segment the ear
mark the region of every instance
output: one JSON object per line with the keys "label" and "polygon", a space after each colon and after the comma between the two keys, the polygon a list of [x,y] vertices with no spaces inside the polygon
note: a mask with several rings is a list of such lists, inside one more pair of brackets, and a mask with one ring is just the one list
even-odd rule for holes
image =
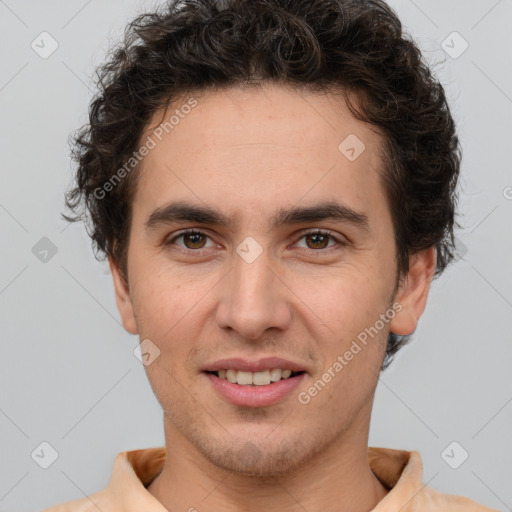
{"label": "ear", "polygon": [[118,265],[110,255],[108,259],[110,269],[112,274],[115,292],[117,308],[119,310],[124,328],[131,334],[138,334],[138,329],[134,313],[133,306],[128,287]]}
{"label": "ear", "polygon": [[413,333],[417,326],[418,321],[422,314],[425,308],[432,278],[435,272],[436,262],[436,254],[434,246],[430,248],[420,251],[410,256],[409,261],[409,271],[400,285],[394,300],[402,306],[390,323],[390,331],[398,335],[408,335]]}

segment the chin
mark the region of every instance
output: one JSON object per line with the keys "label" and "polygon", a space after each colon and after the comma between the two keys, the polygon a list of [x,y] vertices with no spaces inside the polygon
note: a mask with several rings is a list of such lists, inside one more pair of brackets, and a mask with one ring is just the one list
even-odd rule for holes
{"label": "chin", "polygon": [[305,460],[309,457],[303,442],[294,442],[289,439],[285,441],[276,439],[272,440],[265,435],[259,439],[255,436],[249,439],[243,438],[234,439],[230,437],[219,442],[214,440],[206,441],[204,437],[196,446],[203,456],[214,465],[225,470],[252,477],[263,479],[277,477],[284,474],[288,474],[303,464]]}
{"label": "chin", "polygon": [[277,477],[284,474],[288,474],[296,468],[300,466],[302,457],[297,457],[297,455],[288,451],[264,451],[260,450],[253,444],[248,442],[241,450],[221,453],[210,454],[210,461],[217,466],[223,469],[243,475],[263,479],[269,479]]}

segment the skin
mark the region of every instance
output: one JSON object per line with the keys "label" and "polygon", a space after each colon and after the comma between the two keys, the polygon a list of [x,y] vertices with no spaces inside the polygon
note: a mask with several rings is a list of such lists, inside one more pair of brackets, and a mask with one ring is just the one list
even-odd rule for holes
{"label": "skin", "polygon": [[[151,341],[162,351],[152,364],[145,367],[154,392],[163,409],[167,459],[164,469],[147,490],[169,510],[234,511],[259,511],[267,509],[286,511],[369,511],[388,493],[373,473],[367,462],[368,434],[374,395],[390,329],[400,335],[413,333],[425,306],[435,266],[435,250],[430,248],[410,256],[410,270],[398,288],[392,219],[381,181],[381,136],[374,127],[354,119],[341,97],[331,93],[322,95],[269,84],[249,89],[235,88],[195,95],[199,103],[143,160],[134,201],[128,252],[128,283],[114,260],[110,258],[117,304],[126,331]],[[275,355],[302,363],[308,372],[298,390],[271,407],[237,407],[220,396],[200,370],[217,359],[238,356],[254,359]],[[274,227],[271,218],[281,208],[313,205],[326,201],[339,201],[368,217],[368,232],[345,221],[331,219]],[[396,302],[403,308],[306,406],[297,401],[298,392],[306,391],[350,346],[357,335],[376,322]],[[232,218],[228,226],[179,221],[145,229],[145,222],[155,209],[177,199],[215,208]],[[367,148],[355,161],[349,161],[337,147],[350,134],[356,134]],[[235,252],[238,245],[251,235],[264,251],[250,264]],[[201,230],[206,236],[174,238],[187,227]],[[151,133],[166,113],[156,113],[141,140]],[[305,236],[316,229],[329,230],[334,238]],[[244,459],[244,446],[258,456]]]}

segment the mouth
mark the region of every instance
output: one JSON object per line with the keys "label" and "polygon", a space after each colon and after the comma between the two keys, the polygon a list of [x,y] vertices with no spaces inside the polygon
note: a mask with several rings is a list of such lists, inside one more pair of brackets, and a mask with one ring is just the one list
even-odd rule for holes
{"label": "mouth", "polygon": [[308,375],[308,371],[301,365],[285,359],[268,357],[263,359],[250,361],[242,358],[223,359],[204,368],[202,372],[206,377],[214,392],[219,398],[236,406],[255,408],[266,407],[282,402],[293,394]]}
{"label": "mouth", "polygon": [[226,369],[214,371],[206,371],[207,374],[213,375],[232,384],[255,387],[262,386],[268,386],[280,381],[294,378],[305,373],[305,371],[296,371],[289,369],[272,368],[266,370],[254,372],[234,369]]}
{"label": "mouth", "polygon": [[298,362],[280,357],[264,357],[252,359],[241,357],[234,357],[218,360],[203,367],[202,371],[217,396],[223,400],[237,406],[248,407],[265,407],[282,402],[294,392],[306,378],[309,372],[306,366]]}

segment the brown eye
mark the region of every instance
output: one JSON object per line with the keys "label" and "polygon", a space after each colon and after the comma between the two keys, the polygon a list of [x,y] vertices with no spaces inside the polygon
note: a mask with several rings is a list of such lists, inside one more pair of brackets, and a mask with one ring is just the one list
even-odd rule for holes
{"label": "brown eye", "polygon": [[300,239],[300,241],[304,240],[303,245],[300,244],[301,248],[313,250],[319,252],[324,249],[327,249],[336,245],[341,246],[346,244],[342,241],[329,232],[320,230],[317,230],[304,233]]}
{"label": "brown eye", "polygon": [[204,248],[212,247],[211,241],[209,247],[207,244],[210,237],[204,233],[199,231],[192,231],[185,231],[179,234],[165,243],[166,246],[170,246],[175,245],[182,249],[187,250],[200,250]]}
{"label": "brown eye", "polygon": [[323,249],[327,247],[329,240],[330,236],[324,234],[318,233],[311,234],[305,235],[305,239],[311,241],[311,244],[307,244],[308,248],[317,249]]}
{"label": "brown eye", "polygon": [[200,249],[204,247],[205,243],[205,236],[201,233],[191,232],[193,233],[186,233],[180,236],[183,240],[185,246],[189,249]]}

